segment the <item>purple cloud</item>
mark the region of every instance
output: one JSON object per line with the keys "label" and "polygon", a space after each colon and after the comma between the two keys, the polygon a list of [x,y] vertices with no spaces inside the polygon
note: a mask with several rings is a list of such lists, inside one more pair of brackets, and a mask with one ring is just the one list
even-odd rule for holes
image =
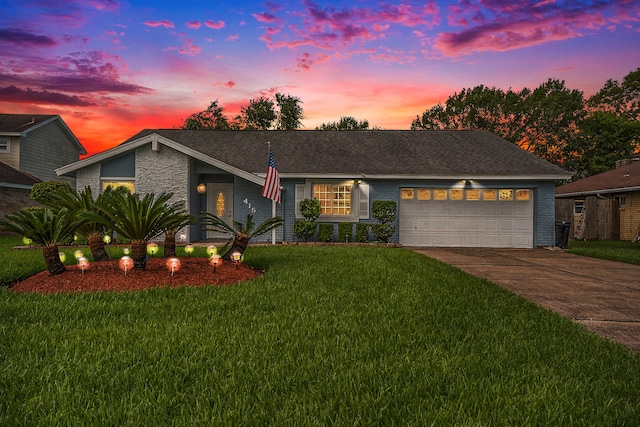
{"label": "purple cloud", "polygon": [[0,42],[4,42],[16,45],[34,47],[52,47],[58,44],[55,40],[48,36],[34,34],[17,29],[13,30],[9,29],[0,29]]}
{"label": "purple cloud", "polygon": [[166,20],[156,21],[146,21],[145,20],[144,25],[155,28],[157,27],[174,28],[174,24],[171,22],[165,19]]}
{"label": "purple cloud", "polygon": [[225,22],[220,20],[216,22],[215,22],[211,20],[207,20],[205,23],[205,25],[209,28],[217,30],[221,29],[225,27]]}
{"label": "purple cloud", "polygon": [[23,90],[15,86],[10,86],[8,87],[0,88],[0,97],[5,101],[26,104],[42,103],[59,105],[63,105],[80,107],[93,106],[97,104],[87,101],[75,95],[71,96],[56,92],[42,91],[36,91],[29,88]]}
{"label": "purple cloud", "polygon": [[578,3],[560,2],[549,0],[534,0],[516,2],[501,0],[459,0],[457,5],[449,6],[448,21],[450,25],[462,27],[461,31],[440,33],[433,46],[447,56],[454,56],[480,51],[503,51],[540,44],[550,41],[580,37],[587,31],[621,23],[640,22],[637,0],[624,0],[613,4],[605,2]]}

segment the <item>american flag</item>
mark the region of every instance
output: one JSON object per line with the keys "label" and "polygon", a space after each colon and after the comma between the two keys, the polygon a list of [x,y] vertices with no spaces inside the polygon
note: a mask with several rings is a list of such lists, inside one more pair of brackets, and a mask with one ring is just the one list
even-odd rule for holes
{"label": "american flag", "polygon": [[280,203],[281,201],[280,181],[276,164],[275,159],[271,150],[269,148],[269,160],[267,172],[264,185],[262,191],[262,196],[270,199]]}

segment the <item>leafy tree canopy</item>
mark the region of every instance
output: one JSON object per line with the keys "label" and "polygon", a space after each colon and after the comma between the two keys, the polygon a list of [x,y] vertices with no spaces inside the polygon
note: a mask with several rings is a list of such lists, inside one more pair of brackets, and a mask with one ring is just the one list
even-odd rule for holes
{"label": "leafy tree canopy", "polygon": [[359,121],[351,116],[341,116],[339,121],[335,122],[324,123],[320,126],[315,128],[317,130],[379,130],[378,127],[369,128],[369,123],[367,119]]}

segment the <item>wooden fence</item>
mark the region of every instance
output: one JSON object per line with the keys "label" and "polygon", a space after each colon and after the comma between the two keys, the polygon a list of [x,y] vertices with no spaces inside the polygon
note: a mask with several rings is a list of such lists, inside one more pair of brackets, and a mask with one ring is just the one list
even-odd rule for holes
{"label": "wooden fence", "polygon": [[[617,200],[613,199],[603,199],[592,196],[588,196],[584,201],[584,206],[581,214],[574,214],[574,209],[575,201],[572,199],[556,199],[556,221],[566,221],[571,222],[570,237],[581,240],[619,240],[620,236],[620,225],[619,208]],[[579,215],[583,215],[582,220]]]}

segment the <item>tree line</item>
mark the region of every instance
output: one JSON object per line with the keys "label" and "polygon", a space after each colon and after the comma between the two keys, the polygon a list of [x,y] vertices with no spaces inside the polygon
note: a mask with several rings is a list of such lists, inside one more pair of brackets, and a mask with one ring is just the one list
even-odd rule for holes
{"label": "tree line", "polygon": [[[631,157],[640,150],[640,68],[625,76],[621,82],[609,79],[595,95],[586,99],[581,91],[567,88],[564,81],[550,78],[535,89],[507,90],[481,85],[456,92],[445,101],[426,110],[412,121],[411,130],[487,130],[573,173],[575,179],[614,169],[616,160]],[[206,110],[191,115],[183,122],[182,129],[249,130],[295,130],[302,126],[303,113],[302,102],[298,97],[276,93],[275,100],[262,96],[249,102],[236,117],[229,119],[216,99]],[[368,120],[358,120],[351,116],[342,116],[338,121],[324,123],[315,130],[380,130],[376,126],[370,127]]]}

